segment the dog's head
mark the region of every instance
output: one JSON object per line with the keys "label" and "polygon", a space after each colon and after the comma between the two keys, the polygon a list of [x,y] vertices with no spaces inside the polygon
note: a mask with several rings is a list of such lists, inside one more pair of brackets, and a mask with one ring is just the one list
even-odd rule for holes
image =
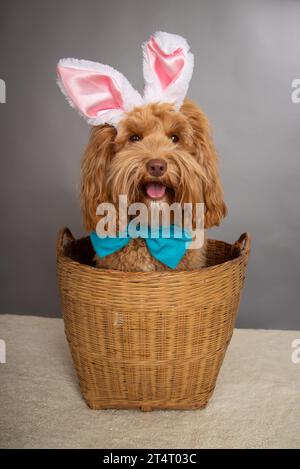
{"label": "dog's head", "polygon": [[97,206],[103,202],[113,202],[116,206],[120,194],[127,195],[129,204],[143,202],[149,205],[160,201],[170,203],[194,203],[205,202],[205,226],[210,227],[219,224],[226,211],[217,166],[217,158],[205,115],[196,105],[184,99],[187,91],[193,68],[193,56],[185,39],[177,35],[157,32],[143,45],[145,89],[143,97],[134,89],[126,78],[119,72],[106,65],[82,60],[70,59],[62,59],[58,65],[58,84],[71,104],[94,126],[82,165],[81,199],[85,224],[88,230],[94,230],[98,220],[96,213]]}
{"label": "dog's head", "polygon": [[193,204],[201,202],[205,203],[205,228],[217,225],[226,214],[226,208],[223,198],[223,192],[218,171],[216,155],[206,115],[194,104],[186,99],[178,112],[172,105],[164,103],[150,104],[135,108],[126,115],[119,124],[118,131],[112,126],[98,126],[93,128],[88,146],[85,153],[82,165],[81,191],[82,209],[87,230],[94,230],[99,218],[96,214],[97,206],[103,202],[111,202],[117,205],[119,194],[127,194],[128,203],[143,202],[147,205],[161,201],[171,204],[189,202]]}

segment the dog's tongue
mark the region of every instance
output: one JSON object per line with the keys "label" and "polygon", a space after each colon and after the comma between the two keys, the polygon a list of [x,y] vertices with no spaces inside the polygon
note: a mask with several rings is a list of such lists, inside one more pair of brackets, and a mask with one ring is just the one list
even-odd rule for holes
{"label": "dog's tongue", "polygon": [[164,196],[166,188],[163,184],[157,183],[153,182],[155,183],[147,183],[145,187],[147,195],[151,198],[154,199],[161,198]]}

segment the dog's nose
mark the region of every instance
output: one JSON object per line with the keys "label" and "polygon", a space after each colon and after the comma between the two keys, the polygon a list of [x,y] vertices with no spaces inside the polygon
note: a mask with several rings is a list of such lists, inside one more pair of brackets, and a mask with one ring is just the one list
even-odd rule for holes
{"label": "dog's nose", "polygon": [[149,174],[152,176],[158,177],[163,175],[166,171],[167,167],[167,163],[164,161],[160,159],[152,159],[146,164],[146,168]]}

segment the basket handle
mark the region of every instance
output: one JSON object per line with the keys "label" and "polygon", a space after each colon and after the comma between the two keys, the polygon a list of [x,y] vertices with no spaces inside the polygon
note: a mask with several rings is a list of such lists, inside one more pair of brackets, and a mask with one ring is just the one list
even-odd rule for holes
{"label": "basket handle", "polygon": [[73,242],[75,239],[70,230],[66,227],[60,229],[57,236],[56,251],[57,255],[62,254],[65,244],[66,240],[68,242]]}
{"label": "basket handle", "polygon": [[249,255],[251,247],[251,235],[247,232],[246,232],[242,234],[241,235],[237,241],[232,245],[232,255],[235,256],[239,255],[244,254],[247,256]]}

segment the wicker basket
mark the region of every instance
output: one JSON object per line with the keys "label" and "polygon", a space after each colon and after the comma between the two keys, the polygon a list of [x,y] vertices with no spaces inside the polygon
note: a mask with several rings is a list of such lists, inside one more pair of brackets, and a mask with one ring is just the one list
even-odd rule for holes
{"label": "wicker basket", "polygon": [[245,232],[233,246],[222,241],[208,240],[208,267],[195,271],[184,271],[135,273],[93,268],[93,251],[89,238],[75,240],[70,231],[66,227],[58,233],[57,250],[57,267],[66,334],[78,376],[83,397],[92,409],[113,408],[139,408],[145,411],[155,409],[192,409],[204,407],[212,395],[224,356],[232,335],[244,280],[250,248],[250,236]]}

